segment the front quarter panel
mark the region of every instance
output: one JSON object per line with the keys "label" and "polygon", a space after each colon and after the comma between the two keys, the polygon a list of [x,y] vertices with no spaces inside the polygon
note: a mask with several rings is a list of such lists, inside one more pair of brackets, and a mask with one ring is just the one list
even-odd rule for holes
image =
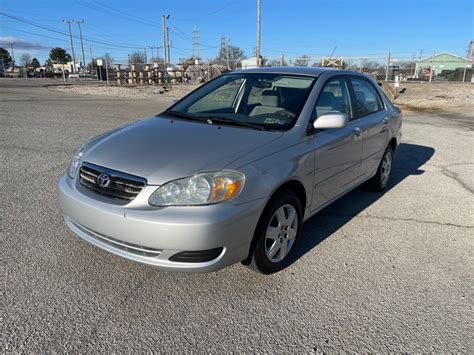
{"label": "front quarter panel", "polygon": [[311,189],[313,178],[314,167],[313,146],[312,140],[308,137],[296,141],[293,133],[287,137],[293,144],[264,156],[259,159],[235,169],[245,174],[246,178],[245,186],[240,194],[234,199],[230,201],[235,204],[239,204],[258,199],[264,199],[269,200],[273,193],[282,185],[286,182],[292,180],[299,181],[305,189],[306,193],[306,205],[309,206],[311,201]]}

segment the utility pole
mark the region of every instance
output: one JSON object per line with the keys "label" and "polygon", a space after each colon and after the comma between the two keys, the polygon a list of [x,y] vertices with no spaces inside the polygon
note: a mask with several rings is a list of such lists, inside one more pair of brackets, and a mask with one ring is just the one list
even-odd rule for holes
{"label": "utility pole", "polygon": [[415,53],[414,51],[412,58],[412,77],[414,77],[415,71]]}
{"label": "utility pole", "polygon": [[197,59],[199,55],[199,31],[195,28],[194,27],[193,34],[193,59]]}
{"label": "utility pole", "polygon": [[463,83],[467,82],[466,81],[466,77],[468,64],[468,59],[466,56],[466,60],[464,68],[463,77]]}
{"label": "utility pole", "polygon": [[[159,59],[159,48],[162,48],[159,46],[151,46],[147,48],[151,49],[151,56],[152,54],[151,61],[152,61],[156,59]],[[156,49],[156,58],[154,54],[154,53],[154,49]]]}
{"label": "utility pole", "polygon": [[[472,53],[473,41],[470,41],[468,44],[468,50],[467,52],[465,65],[463,75],[463,83],[466,82],[467,70],[467,69],[469,65],[469,58],[472,58]],[[471,67],[472,69],[472,65],[471,63]],[[472,77],[471,80],[472,82]]]}
{"label": "utility pole", "polygon": [[[226,53],[226,39],[224,34],[221,35],[220,51],[220,55],[222,55]],[[227,58],[227,54],[226,57],[226,62],[228,65]],[[221,57],[220,59],[222,59]]]}
{"label": "utility pole", "polygon": [[430,61],[430,75],[429,80],[430,84],[432,82],[433,70],[433,59],[435,55],[435,51],[434,50],[431,58]]}
{"label": "utility pole", "polygon": [[168,57],[167,62],[168,60],[168,65],[171,65],[170,52],[171,42],[169,34],[169,27],[167,27],[167,53]]}
{"label": "utility pole", "polygon": [[257,0],[257,44],[256,53],[257,67],[260,67],[260,45],[261,25],[261,0]]}
{"label": "utility pole", "polygon": [[94,63],[93,50],[91,44],[90,46],[90,52],[91,68],[92,74],[94,74]]}
{"label": "utility pole", "polygon": [[164,73],[166,73],[166,69],[167,65],[166,60],[167,62],[167,31],[166,20],[169,19],[170,15],[169,14],[167,15],[162,15],[162,24],[163,38],[163,42],[164,54],[163,61]]}
{"label": "utility pole", "polygon": [[146,65],[147,62],[147,48],[144,48],[144,59]]}
{"label": "utility pole", "polygon": [[74,21],[78,26],[80,36],[80,40],[82,53],[83,66],[85,69],[86,64],[85,60],[85,56],[83,42],[82,32],[81,27],[81,22],[83,25],[84,21],[84,20],[79,21],[79,20],[75,21]]}
{"label": "utility pole", "polygon": [[[420,49],[419,52],[419,59],[418,57],[419,62],[421,61],[424,50],[422,49]],[[416,72],[416,64],[415,66],[415,70],[414,75],[417,79],[418,77],[418,72],[420,71]]]}
{"label": "utility pole", "polygon": [[15,64],[14,48],[15,43],[11,42],[13,43],[10,43],[11,50],[12,56],[12,67],[14,70]]}
{"label": "utility pole", "polygon": [[227,38],[225,43],[226,55],[227,67],[231,68],[230,67],[229,60],[229,52],[228,43],[230,40],[231,39]]}
{"label": "utility pole", "polygon": [[391,52],[388,53],[388,58],[386,70],[385,81],[386,83],[388,80],[389,68],[391,60]]}
{"label": "utility pole", "polygon": [[282,52],[280,62],[280,66],[284,66],[284,55]]}
{"label": "utility pole", "polygon": [[63,23],[67,23],[68,25],[69,34],[70,40],[70,44],[73,57],[73,63],[72,72],[75,73],[76,71],[75,64],[76,62],[74,49],[72,37],[71,28],[71,23],[75,22],[72,20],[63,20]]}

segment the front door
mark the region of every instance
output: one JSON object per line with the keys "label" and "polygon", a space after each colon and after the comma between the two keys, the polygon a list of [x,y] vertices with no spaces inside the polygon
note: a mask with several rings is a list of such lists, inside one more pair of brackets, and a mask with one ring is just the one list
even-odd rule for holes
{"label": "front door", "polygon": [[325,113],[333,112],[346,113],[350,120],[349,124],[344,128],[319,130],[313,136],[315,167],[313,196],[312,203],[312,211],[317,210],[351,188],[360,181],[360,172],[359,168],[362,150],[362,137],[359,122],[353,110],[349,93],[349,85],[344,76],[329,78],[318,97],[314,113],[315,120]]}

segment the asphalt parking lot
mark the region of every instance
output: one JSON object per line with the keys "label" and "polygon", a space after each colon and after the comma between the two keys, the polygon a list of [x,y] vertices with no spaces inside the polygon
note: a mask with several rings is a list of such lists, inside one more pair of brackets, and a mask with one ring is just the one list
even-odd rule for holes
{"label": "asphalt parking lot", "polygon": [[258,275],[239,265],[211,274],[178,274],[166,273],[114,256],[78,239],[64,226],[56,197],[56,181],[65,170],[76,148],[88,138],[115,127],[153,115],[166,107],[166,101],[150,99],[127,99],[74,95],[52,91],[34,82],[0,81],[0,227],[2,276],[0,318],[0,351],[57,352],[127,351],[154,350],[181,352],[197,351],[320,352],[334,351],[367,352],[473,352],[474,192],[474,116],[472,108],[441,114],[406,114],[403,127],[404,141],[399,150],[390,189],[384,194],[371,193],[359,188],[310,219],[304,226],[301,256],[289,269],[271,276]]}

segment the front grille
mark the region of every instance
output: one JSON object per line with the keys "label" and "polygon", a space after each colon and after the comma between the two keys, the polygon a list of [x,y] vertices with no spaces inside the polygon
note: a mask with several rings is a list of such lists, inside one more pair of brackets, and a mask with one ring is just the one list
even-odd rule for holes
{"label": "front grille", "polygon": [[[133,200],[147,184],[147,179],[106,168],[87,162],[83,162],[80,171],[80,184],[93,191],[111,198],[129,201]],[[105,178],[106,183],[101,185],[99,177]]]}

